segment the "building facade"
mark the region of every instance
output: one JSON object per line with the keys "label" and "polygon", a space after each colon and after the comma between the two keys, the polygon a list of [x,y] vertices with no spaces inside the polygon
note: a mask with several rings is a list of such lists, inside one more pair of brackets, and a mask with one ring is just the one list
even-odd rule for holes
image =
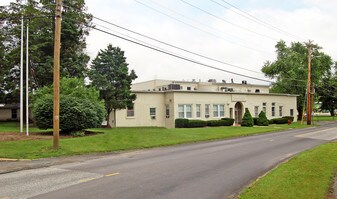
{"label": "building facade", "polygon": [[[175,128],[175,119],[180,118],[208,120],[220,119],[226,117],[235,119],[235,124],[241,123],[245,108],[248,108],[253,117],[258,117],[259,111],[264,111],[268,119],[277,118],[285,116],[293,116],[296,121],[297,110],[296,95],[269,93],[269,86],[248,84],[243,80],[241,84],[224,82],[218,83],[212,79],[207,82],[185,81],[155,80],[133,84],[132,91],[138,96],[133,105],[123,110],[116,111],[116,127],[123,127],[152,126],[171,128]],[[111,119],[110,124],[112,125],[115,119],[111,113]]]}
{"label": "building facade", "polygon": [[19,110],[19,105],[17,104],[0,104],[0,121],[18,121],[20,119]]}

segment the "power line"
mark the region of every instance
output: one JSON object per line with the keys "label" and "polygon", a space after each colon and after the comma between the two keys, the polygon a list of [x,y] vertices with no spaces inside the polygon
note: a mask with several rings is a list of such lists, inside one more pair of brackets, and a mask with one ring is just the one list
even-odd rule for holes
{"label": "power line", "polygon": [[277,41],[277,39],[267,35],[259,33],[250,29],[244,27],[229,21],[223,18],[213,14],[203,9],[188,2],[184,0],[179,0],[182,2],[190,6],[207,14],[215,18],[224,22],[232,25],[239,28],[244,30],[266,38]]}
{"label": "power line", "polygon": [[91,27],[91,28],[104,33],[124,40],[141,46],[148,48],[161,53],[169,55],[176,58],[180,59],[196,64],[209,68],[224,72],[247,78],[265,82],[272,83],[273,83],[272,81],[258,78],[246,75],[241,74],[226,70],[210,65],[194,60],[180,56],[157,48],[149,46],[150,45],[143,44],[139,42],[131,40],[121,36],[105,31],[94,27]]}
{"label": "power line", "polygon": [[242,67],[229,63],[213,58],[197,53],[169,43],[161,41],[152,37],[147,36],[145,35],[121,26],[115,24],[105,20],[101,19],[97,17],[93,16],[93,18],[106,23],[114,26],[127,31],[141,36],[146,38],[157,42],[173,48],[189,53],[206,59],[219,63],[237,68],[251,72],[259,74],[263,74],[263,73],[256,71],[252,70]]}
{"label": "power line", "polygon": [[139,0],[133,0],[136,2],[152,10],[165,16],[181,23],[192,28],[200,31],[206,34],[212,35],[212,36],[225,41],[233,44],[239,46],[255,51],[261,53],[271,53],[269,52],[260,50],[247,46],[234,42],[212,33],[204,30],[195,26],[192,25],[174,17],[167,14],[159,10],[148,5],[143,2],[137,1]]}
{"label": "power line", "polygon": [[[241,13],[235,11],[230,9],[230,11],[234,12],[242,16],[255,22],[275,30],[283,34],[287,35],[296,39],[304,40],[304,39],[300,37],[283,30],[260,19],[254,16],[249,13],[242,10],[236,6],[224,0],[220,0],[223,2],[241,12]],[[214,0],[209,0],[223,7],[227,8],[229,7],[223,6],[225,5],[219,3]],[[242,13],[244,14],[241,14]]]}
{"label": "power line", "polygon": [[[207,28],[212,29],[216,31],[221,32],[221,34],[224,34],[234,38],[239,38],[236,35],[230,34],[227,32],[223,31],[208,24],[203,23],[193,18],[180,13],[175,10],[161,4],[152,0],[148,0],[149,2],[167,10],[177,15],[182,16],[182,17],[194,22],[198,24],[206,27]],[[243,40],[243,41],[248,42],[248,40]],[[242,40],[242,38],[240,39]]]}

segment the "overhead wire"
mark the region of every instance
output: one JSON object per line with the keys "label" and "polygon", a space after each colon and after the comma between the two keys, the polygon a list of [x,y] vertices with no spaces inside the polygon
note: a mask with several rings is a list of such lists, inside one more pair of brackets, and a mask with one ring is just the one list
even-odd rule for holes
{"label": "overhead wire", "polygon": [[[235,11],[230,9],[222,4],[221,4],[214,0],[209,0],[219,5],[228,9],[233,12],[234,12],[242,16],[255,22],[275,30],[281,33],[289,36],[293,38],[303,40],[304,42],[304,39],[299,36],[292,34],[277,27],[271,24],[260,19],[249,13],[242,10],[236,6],[228,2],[229,1],[221,0],[221,1],[241,12],[241,13]],[[244,14],[241,14],[242,13]]]}
{"label": "overhead wire", "polygon": [[136,2],[144,6],[145,7],[163,15],[185,25],[202,32],[209,35],[213,35],[212,36],[222,40],[233,44],[239,46],[255,51],[261,53],[267,53],[269,54],[270,52],[260,50],[255,48],[240,44],[241,43],[234,42],[218,35],[202,29],[192,25],[174,17],[163,12],[146,4],[143,2],[137,0],[133,0]]}
{"label": "overhead wire", "polygon": [[219,20],[232,25],[233,26],[237,27],[248,32],[250,32],[252,33],[271,40],[277,41],[277,39],[268,35],[263,34],[247,28],[234,23],[230,21],[216,15],[212,14],[212,13],[205,10],[199,7],[184,0],[179,0],[182,2],[192,7],[209,15]]}
{"label": "overhead wire", "polygon": [[194,60],[189,58],[183,57],[179,55],[174,54],[167,51],[163,50],[135,41],[132,40],[109,32],[95,27],[91,27],[91,28],[104,33],[121,39],[138,45],[141,46],[148,48],[161,53],[169,55],[176,58],[190,62],[196,64],[209,68],[224,72],[239,76],[264,82],[273,83],[273,81],[268,80],[254,77],[238,73],[223,69],[207,64]]}
{"label": "overhead wire", "polygon": [[154,41],[165,45],[182,51],[198,56],[215,62],[223,64],[229,66],[237,68],[251,72],[258,74],[263,74],[263,73],[245,68],[246,67],[242,67],[226,62],[213,58],[203,55],[199,53],[194,52],[183,48],[154,38],[129,29],[118,25],[108,21],[102,19],[97,17],[93,16],[93,18],[106,23],[114,26],[127,31],[143,37]]}

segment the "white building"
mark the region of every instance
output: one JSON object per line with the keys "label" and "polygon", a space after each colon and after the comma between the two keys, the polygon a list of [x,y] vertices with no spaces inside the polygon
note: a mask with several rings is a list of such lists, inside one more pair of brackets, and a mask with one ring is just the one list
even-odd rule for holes
{"label": "white building", "polygon": [[[244,113],[245,107],[249,109],[253,117],[257,117],[261,110],[265,111],[268,119],[279,118],[285,116],[294,116],[295,122],[297,113],[296,108],[296,99],[297,95],[269,93],[269,86],[248,84],[245,80],[240,83],[228,83],[224,82],[218,83],[212,79],[207,82],[187,81],[154,80],[138,83],[132,85],[132,92],[136,94],[137,98],[134,102],[134,106],[124,110],[120,110],[116,112],[116,127],[123,127],[152,126],[171,128],[175,128],[175,119],[180,118],[211,120],[220,119],[226,117],[235,119],[235,124],[240,124]],[[113,126],[113,113],[109,122]]]}

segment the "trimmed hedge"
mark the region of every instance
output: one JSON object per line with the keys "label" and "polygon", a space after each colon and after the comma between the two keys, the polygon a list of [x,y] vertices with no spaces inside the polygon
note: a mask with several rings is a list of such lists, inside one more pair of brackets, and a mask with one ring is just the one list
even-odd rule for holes
{"label": "trimmed hedge", "polygon": [[294,121],[294,117],[292,116],[285,116],[281,118],[286,118],[290,120],[292,123]]}
{"label": "trimmed hedge", "polygon": [[232,118],[221,118],[221,120],[226,121],[226,122],[224,126],[232,126],[233,125],[235,120]]}
{"label": "trimmed hedge", "polygon": [[180,118],[175,120],[175,127],[178,128],[194,128],[210,126],[229,126],[233,125],[234,121],[234,119],[230,118],[223,118],[220,120],[206,120],[208,121],[200,120],[192,120]]}
{"label": "trimmed hedge", "polygon": [[225,126],[226,123],[228,123],[224,120],[208,120],[207,122],[207,126]]}
{"label": "trimmed hedge", "polygon": [[288,122],[288,118],[275,118],[271,120],[273,123],[274,124],[287,124]]}
{"label": "trimmed hedge", "polygon": [[207,126],[207,122],[202,120],[188,120],[187,127],[190,128],[204,127]]}
{"label": "trimmed hedge", "polygon": [[175,127],[178,128],[187,128],[188,126],[189,121],[190,120],[186,119],[178,118],[180,119],[176,119],[175,122]]}

